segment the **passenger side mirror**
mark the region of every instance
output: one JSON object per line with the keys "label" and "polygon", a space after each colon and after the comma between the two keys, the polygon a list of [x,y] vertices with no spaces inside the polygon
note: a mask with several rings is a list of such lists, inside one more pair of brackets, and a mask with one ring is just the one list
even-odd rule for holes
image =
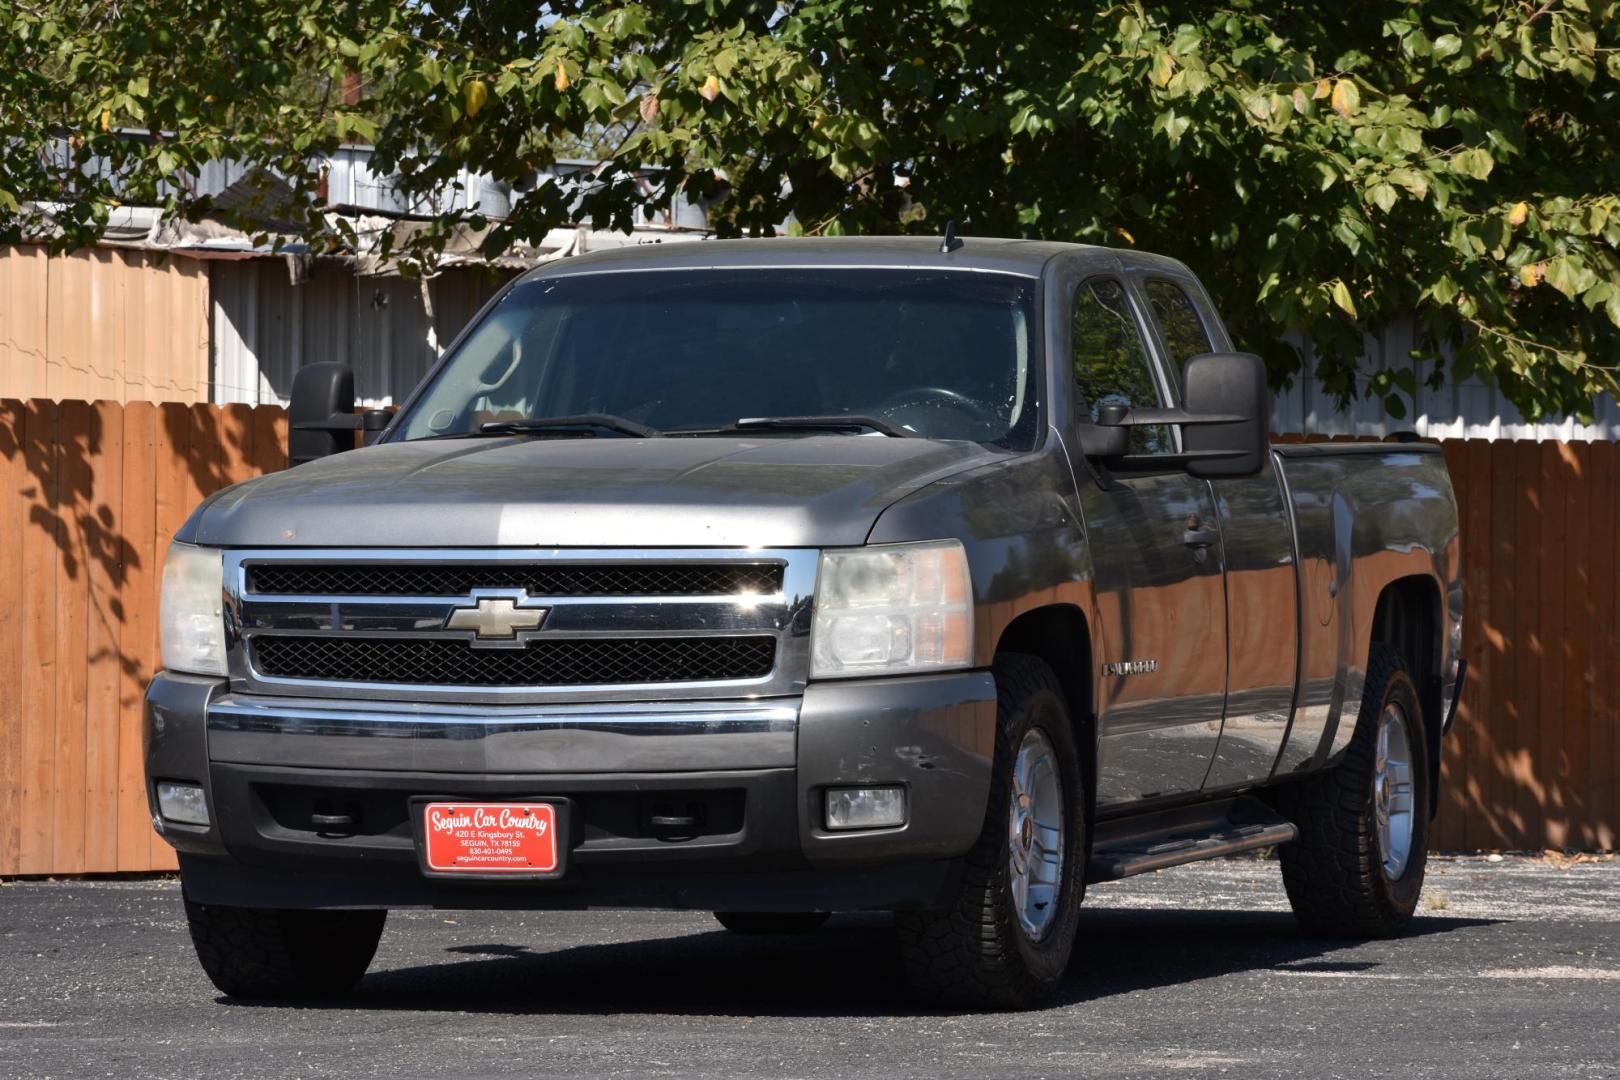
{"label": "passenger side mirror", "polygon": [[294,466],[354,448],[353,432],[362,427],[362,418],[354,414],[354,372],[346,365],[334,362],[322,362],[303,366],[294,374],[288,411],[289,429],[289,465]]}
{"label": "passenger side mirror", "polygon": [[[1250,353],[1206,353],[1189,358],[1184,368],[1185,408],[1138,408],[1108,403],[1097,407],[1095,423],[1077,425],[1082,453],[1118,472],[1161,471],[1179,466],[1198,478],[1225,478],[1251,476],[1263,470],[1267,455],[1271,402],[1263,361]],[[1149,425],[1179,425],[1183,431],[1181,452],[1130,454],[1129,428]]]}

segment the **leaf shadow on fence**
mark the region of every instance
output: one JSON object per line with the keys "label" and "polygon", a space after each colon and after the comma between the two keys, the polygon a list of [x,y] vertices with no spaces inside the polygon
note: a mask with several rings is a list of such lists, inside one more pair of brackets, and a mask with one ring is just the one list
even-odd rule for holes
{"label": "leaf shadow on fence", "polygon": [[[150,855],[150,828],[139,761],[141,709],[146,683],[158,668],[158,600],[163,555],[177,528],[205,496],[230,483],[284,465],[281,410],[231,406],[31,400],[0,402],[0,628],[0,672],[7,684],[0,720],[0,872],[44,873],[146,868],[168,860]],[[98,821],[117,822],[117,855],[96,849],[110,846]]]}

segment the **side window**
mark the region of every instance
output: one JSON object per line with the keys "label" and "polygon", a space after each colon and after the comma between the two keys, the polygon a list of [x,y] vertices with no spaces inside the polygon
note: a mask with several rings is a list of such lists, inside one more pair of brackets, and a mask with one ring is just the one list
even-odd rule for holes
{"label": "side window", "polygon": [[1182,288],[1174,282],[1164,279],[1148,279],[1143,285],[1151,310],[1174,367],[1174,372],[1178,385],[1184,385],[1182,374],[1186,361],[1192,356],[1212,351],[1213,345],[1195,306]]}
{"label": "side window", "polygon": [[[1075,295],[1071,327],[1071,351],[1075,383],[1081,399],[1095,421],[1099,404],[1121,404],[1134,407],[1160,407],[1163,403],[1151,371],[1148,355],[1122,286],[1112,279],[1095,279],[1082,284]],[[1173,450],[1168,424],[1131,428],[1131,450],[1135,453],[1159,453]]]}

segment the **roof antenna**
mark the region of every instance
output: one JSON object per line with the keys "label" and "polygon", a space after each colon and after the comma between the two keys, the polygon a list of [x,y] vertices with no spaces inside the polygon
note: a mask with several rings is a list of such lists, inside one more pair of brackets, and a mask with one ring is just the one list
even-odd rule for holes
{"label": "roof antenna", "polygon": [[951,220],[946,223],[940,249],[941,254],[947,254],[963,246],[963,241],[955,235],[956,222]]}

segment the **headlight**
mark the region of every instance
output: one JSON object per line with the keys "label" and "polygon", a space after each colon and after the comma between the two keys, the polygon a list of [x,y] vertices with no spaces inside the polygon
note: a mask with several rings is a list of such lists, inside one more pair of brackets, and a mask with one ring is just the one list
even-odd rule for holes
{"label": "headlight", "polygon": [[821,556],[812,629],[812,676],[824,678],[963,668],[970,663],[973,628],[972,588],[966,557],[961,544],[955,540],[824,551]]}
{"label": "headlight", "polygon": [[169,547],[163,571],[160,611],[161,654],[163,666],[170,671],[211,675],[227,675],[222,592],[222,555],[220,550],[175,542]]}

